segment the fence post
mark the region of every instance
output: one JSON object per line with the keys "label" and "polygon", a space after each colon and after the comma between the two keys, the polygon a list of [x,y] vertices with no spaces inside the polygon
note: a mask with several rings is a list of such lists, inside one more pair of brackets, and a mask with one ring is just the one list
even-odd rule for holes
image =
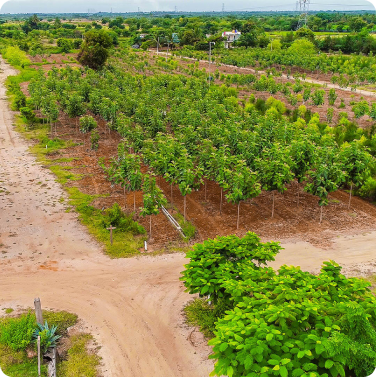
{"label": "fence post", "polygon": [[37,341],[38,357],[38,377],[41,377],[41,357],[40,352],[41,354],[40,350],[41,352],[40,336],[38,336]]}
{"label": "fence post", "polygon": [[35,310],[36,318],[37,323],[43,325],[43,318],[41,304],[40,298],[35,298],[34,301]]}

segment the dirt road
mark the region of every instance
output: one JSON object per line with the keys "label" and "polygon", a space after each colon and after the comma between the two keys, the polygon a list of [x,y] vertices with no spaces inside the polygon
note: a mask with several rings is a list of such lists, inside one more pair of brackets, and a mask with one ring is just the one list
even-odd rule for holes
{"label": "dirt road", "polygon": [[[12,114],[8,109],[4,89],[4,79],[14,72],[1,61],[0,88],[0,308],[32,305],[33,298],[39,296],[44,306],[53,309],[63,309],[77,313],[85,322],[101,346],[100,354],[103,359],[103,377],[180,377],[207,377],[212,369],[212,362],[207,360],[210,350],[199,333],[194,333],[184,325],[182,309],[189,298],[178,279],[185,261],[183,254],[173,254],[156,257],[141,257],[123,260],[111,260],[102,254],[101,248],[94,242],[78,222],[74,214],[67,213],[60,199],[66,196],[48,171],[39,165],[28,152],[26,143],[12,128]],[[286,243],[275,265],[290,263],[298,264],[309,270],[317,270],[323,260],[334,259],[345,266],[352,273],[354,264],[360,264],[360,269],[371,273],[376,269],[373,265],[375,236],[375,232],[346,238],[341,236],[330,251],[319,249],[305,242]]]}

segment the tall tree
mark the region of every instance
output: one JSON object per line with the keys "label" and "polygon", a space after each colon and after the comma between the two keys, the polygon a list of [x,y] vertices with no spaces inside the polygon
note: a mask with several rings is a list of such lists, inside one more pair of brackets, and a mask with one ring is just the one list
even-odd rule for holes
{"label": "tall tree", "polygon": [[141,210],[141,216],[149,216],[150,222],[150,228],[149,237],[152,238],[152,216],[158,214],[161,207],[166,205],[167,201],[161,189],[156,185],[156,178],[147,174],[144,177],[142,188],[143,192],[143,207]]}
{"label": "tall tree", "polygon": [[239,229],[240,203],[248,199],[257,197],[261,192],[261,186],[258,181],[258,177],[256,173],[250,171],[245,162],[246,161],[239,161],[233,169],[228,171],[229,178],[227,183],[225,187],[227,191],[226,197],[228,201],[237,204],[237,229]]}
{"label": "tall tree", "polygon": [[261,157],[256,159],[256,165],[257,169],[263,189],[272,192],[272,218],[274,217],[275,197],[275,191],[282,193],[287,190],[286,185],[292,181],[294,177],[294,175],[291,169],[291,158],[288,149],[276,143],[269,149],[264,150]]}
{"label": "tall tree", "polygon": [[321,150],[320,158],[312,169],[308,173],[309,181],[305,187],[305,191],[319,197],[320,215],[320,224],[322,221],[323,207],[328,205],[328,197],[329,193],[336,191],[345,180],[345,173],[343,170],[343,165],[340,163],[337,151],[333,148],[328,147]]}
{"label": "tall tree", "polygon": [[372,166],[375,162],[373,157],[361,146],[356,142],[346,143],[342,144],[341,149],[339,155],[339,160],[342,165],[343,170],[346,172],[345,181],[350,187],[350,193],[348,207],[350,210],[353,187],[359,186],[365,182],[370,175]]}
{"label": "tall tree", "polygon": [[80,62],[82,64],[96,70],[102,68],[105,64],[109,56],[109,50],[113,43],[110,35],[106,31],[102,30],[91,30],[86,33],[84,41],[82,44],[81,49],[78,55],[78,59]]}

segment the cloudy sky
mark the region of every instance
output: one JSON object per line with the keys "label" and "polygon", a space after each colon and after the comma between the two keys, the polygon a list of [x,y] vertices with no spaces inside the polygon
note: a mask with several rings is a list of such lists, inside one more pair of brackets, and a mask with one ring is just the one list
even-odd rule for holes
{"label": "cloudy sky", "polygon": [[[42,13],[73,12],[106,12],[125,12],[131,12],[138,11],[138,7],[142,12],[159,11],[172,11],[176,8],[179,11],[221,11],[223,2],[226,10],[230,11],[245,10],[253,11],[274,10],[295,10],[296,6],[296,0],[269,0],[259,1],[233,0],[229,1],[223,0],[187,0],[131,0],[127,1],[121,0],[111,0],[109,1],[101,0],[12,0],[8,1],[0,0],[1,13],[31,13],[35,12]],[[311,4],[310,8],[314,10],[358,10],[362,9],[375,10],[376,0],[367,1],[365,0],[311,0]]]}

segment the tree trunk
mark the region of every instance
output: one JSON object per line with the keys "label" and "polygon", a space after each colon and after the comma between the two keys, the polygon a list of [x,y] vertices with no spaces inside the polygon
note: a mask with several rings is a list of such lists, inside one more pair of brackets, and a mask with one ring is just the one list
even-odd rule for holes
{"label": "tree trunk", "polygon": [[173,184],[171,183],[170,187],[171,185],[171,203],[173,207]]}
{"label": "tree trunk", "polygon": [[136,195],[134,190],[134,212],[136,212]]}
{"label": "tree trunk", "polygon": [[222,208],[223,194],[223,188],[221,188],[221,192],[220,207],[220,215],[222,215]]}
{"label": "tree trunk", "polygon": [[239,228],[239,222],[240,208],[240,201],[238,204],[237,219],[237,231]]}
{"label": "tree trunk", "polygon": [[149,220],[150,224],[149,235],[149,240],[151,240],[152,234],[152,215],[150,215],[150,222]]}
{"label": "tree trunk", "polygon": [[351,182],[350,194],[349,198],[348,209],[350,209],[352,196],[352,191],[353,185]]}
{"label": "tree trunk", "polygon": [[125,186],[123,187],[124,191],[124,206],[126,209],[126,193]]}
{"label": "tree trunk", "polygon": [[186,220],[186,196],[184,196],[184,223]]}
{"label": "tree trunk", "polygon": [[320,206],[320,223],[321,225],[323,214],[323,206]]}
{"label": "tree trunk", "polygon": [[207,200],[207,181],[205,178],[205,203]]}
{"label": "tree trunk", "polygon": [[271,215],[272,219],[274,217],[274,213],[275,199],[275,194],[273,190],[272,195],[272,202],[273,200],[272,207],[272,217]]}

